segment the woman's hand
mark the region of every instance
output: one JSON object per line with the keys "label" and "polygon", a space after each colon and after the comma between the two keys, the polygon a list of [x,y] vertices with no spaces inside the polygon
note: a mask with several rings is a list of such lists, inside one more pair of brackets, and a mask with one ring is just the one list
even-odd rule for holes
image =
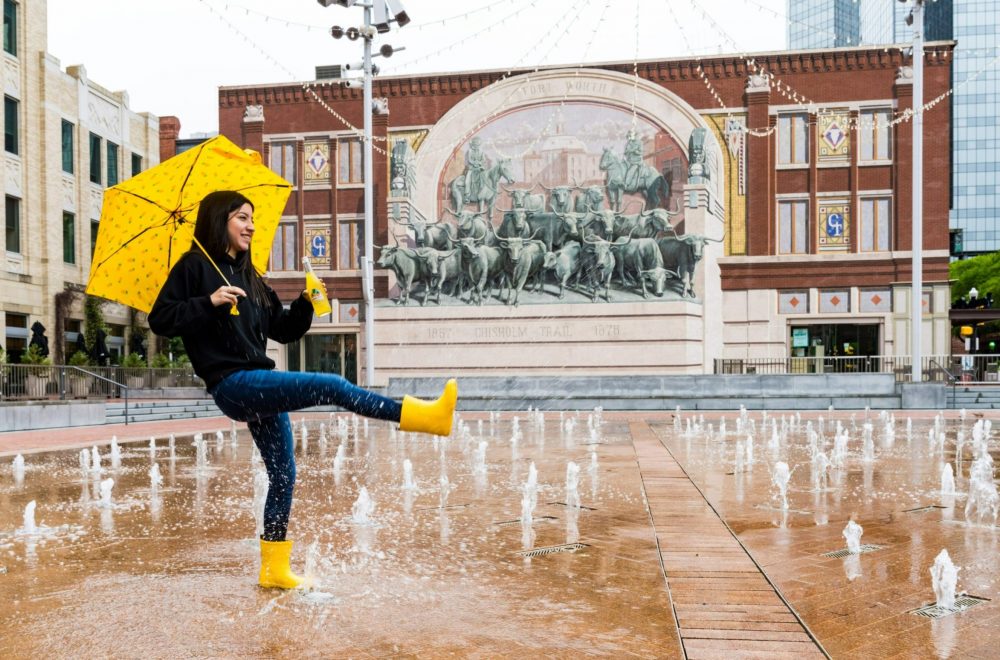
{"label": "woman's hand", "polygon": [[238,287],[225,285],[219,288],[210,296],[211,301],[214,306],[229,305],[236,306],[240,297],[246,297],[245,291]]}

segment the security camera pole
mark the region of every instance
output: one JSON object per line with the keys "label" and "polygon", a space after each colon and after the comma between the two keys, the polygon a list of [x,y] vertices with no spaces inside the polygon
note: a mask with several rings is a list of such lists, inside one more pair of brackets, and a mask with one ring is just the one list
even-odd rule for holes
{"label": "security camera pole", "polygon": [[[332,28],[331,33],[336,39],[346,34],[352,40],[361,37],[364,41],[363,68],[363,167],[364,189],[364,247],[361,262],[365,317],[365,385],[371,388],[374,384],[374,338],[373,225],[373,170],[372,115],[373,110],[372,87],[373,68],[372,61],[372,41],[376,34],[388,32],[390,21],[402,26],[410,20],[400,0],[370,0],[366,3],[355,0],[317,0],[324,8],[335,4],[347,8],[357,5],[363,6],[363,25],[359,28],[350,28],[346,31],[338,26]],[[387,58],[394,52],[391,46],[385,45],[380,53]],[[377,20],[374,25],[372,19],[373,1]],[[356,79],[347,82],[347,86],[355,86]],[[358,65],[348,65],[346,69],[353,69]]]}
{"label": "security camera pole", "polygon": [[912,62],[913,75],[912,108],[914,113],[912,117],[912,257],[911,265],[912,275],[911,298],[911,382],[918,383],[923,380],[922,359],[922,328],[923,306],[922,256],[923,231],[922,227],[923,175],[923,58],[924,0],[915,0],[911,15],[913,31]]}

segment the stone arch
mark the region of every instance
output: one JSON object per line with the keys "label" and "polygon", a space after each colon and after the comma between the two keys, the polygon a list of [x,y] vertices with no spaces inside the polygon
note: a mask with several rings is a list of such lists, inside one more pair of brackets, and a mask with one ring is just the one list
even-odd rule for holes
{"label": "stone arch", "polygon": [[[482,89],[466,98],[451,109],[435,124],[417,153],[415,163],[417,185],[414,200],[416,207],[429,217],[440,217],[442,209],[438,208],[438,188],[440,175],[457,148],[479,131],[503,115],[517,109],[546,104],[581,102],[602,104],[632,113],[633,99],[635,112],[672,136],[687,157],[688,139],[695,128],[706,130],[705,149],[710,163],[723,164],[722,151],[711,129],[696,110],[680,97],[659,85],[622,73],[608,70],[580,68],[551,70],[509,78]],[[716,206],[724,201],[724,174],[718,166],[712,173],[710,186]],[[686,176],[674,183],[679,186],[686,182]]]}

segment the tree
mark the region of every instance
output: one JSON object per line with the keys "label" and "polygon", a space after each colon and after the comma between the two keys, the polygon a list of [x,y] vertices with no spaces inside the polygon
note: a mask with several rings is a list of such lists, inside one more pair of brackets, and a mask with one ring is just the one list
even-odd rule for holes
{"label": "tree", "polygon": [[966,297],[972,288],[976,288],[981,298],[992,292],[997,298],[1000,293],[1000,251],[950,263],[949,269],[950,276],[954,283],[951,290],[953,301]]}

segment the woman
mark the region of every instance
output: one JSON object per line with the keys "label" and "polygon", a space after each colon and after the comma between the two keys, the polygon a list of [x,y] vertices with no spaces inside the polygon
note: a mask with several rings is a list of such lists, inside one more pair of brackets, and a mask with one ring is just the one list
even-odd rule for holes
{"label": "woman", "polygon": [[275,364],[266,354],[267,337],[286,344],[301,338],[310,327],[314,312],[306,291],[285,310],[274,291],[266,285],[251,263],[249,252],[254,231],[252,202],[239,192],[223,191],[208,194],[199,206],[194,236],[201,249],[193,248],[176,261],[148,317],[151,330],[160,336],[181,336],[191,363],[219,407],[229,418],[246,422],[268,471],[269,485],[264,514],[264,532],[260,539],[261,559],[260,586],[290,589],[303,583],[289,568],[292,543],[285,539],[295,479],[294,440],[288,411],[331,403],[372,418],[398,422],[402,430],[449,436],[457,397],[456,382],[449,380],[440,399],[430,402],[406,396],[401,403],[353,385],[338,375],[274,371]]}

